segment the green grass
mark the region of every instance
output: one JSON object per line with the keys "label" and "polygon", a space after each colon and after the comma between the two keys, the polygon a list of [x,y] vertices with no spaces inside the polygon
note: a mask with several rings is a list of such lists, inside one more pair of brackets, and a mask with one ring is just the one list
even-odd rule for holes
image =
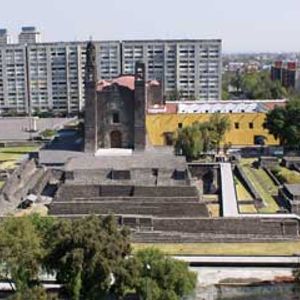
{"label": "green grass", "polygon": [[276,196],[278,193],[278,189],[274,183],[272,181],[266,172],[262,169],[257,169],[248,164],[244,164],[242,167],[246,175],[252,183],[256,190],[259,194],[264,202],[266,206],[266,207],[259,209],[260,214],[261,213],[275,213],[279,208],[273,196]]}
{"label": "green grass", "polygon": [[159,249],[165,253],[171,255],[239,255],[243,256],[252,255],[292,255],[295,253],[299,253],[300,247],[300,242],[279,242],[277,243],[200,243],[178,244],[133,244],[133,250],[135,251],[149,247],[154,247]]}
{"label": "green grass", "polygon": [[32,152],[37,151],[39,147],[37,146],[25,146],[21,147],[14,147],[0,148],[0,169],[5,170],[10,169],[14,169],[16,166],[16,162],[22,158],[22,156],[28,153]]}
{"label": "green grass", "polygon": [[8,160],[10,161],[6,161],[2,163],[0,163],[0,169],[4,170],[13,169],[16,167],[16,160]]}
{"label": "green grass", "polygon": [[253,164],[257,159],[255,158],[242,158],[240,161],[240,165],[242,166],[246,165],[249,166]]}
{"label": "green grass", "polygon": [[24,155],[28,153],[36,151],[39,148],[35,146],[26,146],[24,147],[14,147],[0,148],[0,161],[4,162],[11,161],[13,162],[14,161],[18,160]]}
{"label": "green grass", "polygon": [[279,167],[279,175],[283,177],[284,178],[286,183],[291,184],[300,184],[300,173],[296,171],[288,169],[288,168],[283,167]]}
{"label": "green grass", "polygon": [[237,177],[234,178],[236,190],[237,196],[239,202],[248,201],[254,200],[253,199],[253,197],[251,195],[244,186],[241,182]]}
{"label": "green grass", "polygon": [[257,211],[256,207],[252,204],[248,204],[242,205],[240,203],[239,208],[239,212],[242,214],[250,214],[257,213]]}
{"label": "green grass", "polygon": [[39,148],[36,146],[25,146],[21,147],[10,147],[0,148],[0,153],[15,154],[25,154],[27,153],[36,151]]}

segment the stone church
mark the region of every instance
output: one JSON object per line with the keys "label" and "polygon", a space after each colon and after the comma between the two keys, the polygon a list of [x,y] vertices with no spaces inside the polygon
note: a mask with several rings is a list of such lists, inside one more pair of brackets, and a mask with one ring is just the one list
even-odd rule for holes
{"label": "stone church", "polygon": [[134,76],[121,76],[115,79],[109,81],[103,80],[98,82],[97,76],[96,57],[96,50],[93,43],[89,42],[87,49],[87,57],[85,81],[85,134],[84,151],[88,153],[94,153],[100,148],[127,148],[137,150],[144,150],[146,147],[146,126],[147,92],[145,74],[145,67],[144,63],[136,63]]}

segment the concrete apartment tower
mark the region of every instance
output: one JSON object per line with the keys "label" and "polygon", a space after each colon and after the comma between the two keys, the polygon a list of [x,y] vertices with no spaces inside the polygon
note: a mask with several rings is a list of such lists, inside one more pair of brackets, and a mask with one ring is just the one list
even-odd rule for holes
{"label": "concrete apartment tower", "polygon": [[23,45],[40,43],[41,41],[41,36],[40,32],[37,31],[36,27],[32,26],[24,26],[26,27],[22,27],[22,30],[18,37],[19,43],[19,44]]}
{"label": "concrete apartment tower", "polygon": [[141,62],[137,62],[135,66],[135,79],[134,102],[135,103],[134,110],[134,150],[144,150],[146,147],[146,114],[147,100],[146,81],[145,64]]}
{"label": "concrete apartment tower", "polygon": [[1,27],[0,32],[0,46],[4,46],[8,44],[8,36],[7,29],[2,29]]}
{"label": "concrete apartment tower", "polygon": [[96,54],[96,50],[95,46],[93,42],[89,42],[87,46],[87,55],[85,75],[85,134],[84,151],[88,153],[95,153],[98,147],[97,136],[97,89],[96,91],[97,83],[97,77]]}

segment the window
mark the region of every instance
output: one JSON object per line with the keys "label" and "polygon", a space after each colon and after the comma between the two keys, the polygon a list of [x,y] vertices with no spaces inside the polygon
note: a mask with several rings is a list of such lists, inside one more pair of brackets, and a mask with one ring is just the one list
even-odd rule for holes
{"label": "window", "polygon": [[250,122],[249,125],[249,129],[253,129],[254,127],[254,126],[253,122]]}
{"label": "window", "polygon": [[174,145],[173,144],[173,140],[174,136],[173,132],[166,132],[164,133],[165,139],[165,145],[170,146]]}
{"label": "window", "polygon": [[239,127],[240,127],[238,122],[236,122],[235,124],[234,122],[235,129],[239,129]]}
{"label": "window", "polygon": [[113,123],[116,124],[120,122],[119,117],[119,113],[115,112],[115,114],[114,112],[112,118],[113,116],[112,120],[113,118]]}
{"label": "window", "polygon": [[178,123],[178,127],[180,130],[183,126],[183,124],[182,123]]}

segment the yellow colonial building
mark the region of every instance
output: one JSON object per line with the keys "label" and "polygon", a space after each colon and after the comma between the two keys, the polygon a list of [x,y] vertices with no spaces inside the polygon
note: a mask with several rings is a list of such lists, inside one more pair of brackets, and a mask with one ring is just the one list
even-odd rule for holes
{"label": "yellow colonial building", "polygon": [[192,102],[188,103],[184,102],[169,102],[163,107],[157,107],[149,108],[146,121],[147,127],[148,139],[152,145],[156,146],[171,145],[172,138],[179,128],[191,125],[195,122],[207,122],[213,113],[219,113],[229,117],[231,124],[231,129],[226,135],[224,143],[231,142],[233,146],[248,146],[255,145],[257,138],[264,137],[266,145],[278,145],[278,141],[271,135],[268,132],[263,126],[267,111],[277,106],[285,105],[285,100],[246,100],[242,101],[229,101],[203,102]]}

